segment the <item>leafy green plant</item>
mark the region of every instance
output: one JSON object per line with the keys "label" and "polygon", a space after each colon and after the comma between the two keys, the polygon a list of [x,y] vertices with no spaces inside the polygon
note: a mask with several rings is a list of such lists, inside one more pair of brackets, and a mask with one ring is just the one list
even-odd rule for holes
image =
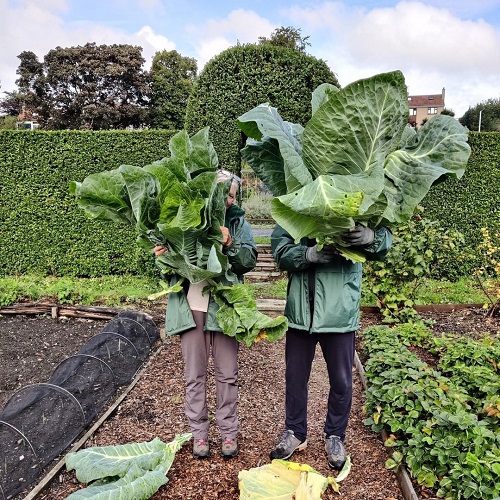
{"label": "leafy green plant", "polygon": [[481,229],[483,240],[479,245],[477,249],[482,258],[482,265],[476,270],[475,275],[482,290],[486,296],[488,303],[484,305],[487,310],[487,316],[492,317],[500,313],[500,287],[494,287],[490,290],[486,283],[493,278],[500,279],[500,236],[493,237],[487,227]]}
{"label": "leafy green plant", "polygon": [[467,130],[451,117],[441,115],[425,124],[417,132],[407,125],[407,90],[402,72],[395,71],[355,82],[340,90],[326,83],[315,90],[312,97],[312,117],[305,126],[284,121],[276,109],[267,104],[261,104],[238,118],[240,129],[250,138],[242,152],[243,157],[275,196],[271,204],[272,217],[297,241],[304,237],[315,238],[319,244],[334,244],[344,256],[355,261],[364,261],[362,254],[347,248],[340,235],[354,227],[356,222],[374,226],[381,224],[391,226],[408,221],[433,184],[449,176],[460,178],[463,174],[470,152],[467,142]]}
{"label": "leafy green plant", "polygon": [[465,389],[471,398],[471,403],[478,414],[485,410],[485,401],[491,401],[493,406],[497,396],[500,392],[500,347],[495,338],[484,337],[479,340],[455,335],[450,335],[434,339],[430,345],[433,352],[439,355],[439,367],[443,374],[447,375],[454,384]]}
{"label": "leafy green plant", "polygon": [[388,323],[399,322],[403,323],[419,317],[413,306],[415,305],[419,287],[423,284],[425,278],[432,275],[433,269],[439,266],[441,262],[447,259],[451,259],[458,254],[458,249],[462,239],[461,235],[452,229],[444,230],[438,223],[426,220],[419,214],[410,220],[394,229],[392,249],[383,261],[366,262],[365,267],[365,283],[370,291],[376,297],[376,304],[380,308],[384,321]]}
{"label": "leafy green plant", "polygon": [[248,196],[248,198],[242,202],[242,208],[245,210],[246,216],[249,220],[256,219],[271,219],[271,201],[273,197],[271,193],[253,193]]}
{"label": "leafy green plant", "polygon": [[[363,349],[368,358],[365,368],[369,386],[366,395],[366,411],[369,416],[364,422],[378,432],[384,427],[393,434],[386,444],[395,450],[391,459],[387,461],[386,466],[395,469],[404,461],[413,477],[421,484],[435,489],[438,497],[447,499],[468,498],[487,500],[495,499],[500,493],[500,435],[494,406],[490,406],[490,413],[485,416],[480,407],[475,405],[473,381],[469,378],[464,385],[459,376],[462,368],[458,362],[449,367],[450,378],[428,366],[405,346],[408,342],[410,325],[402,329],[399,325],[392,328],[385,326],[369,327],[362,332]],[[478,363],[483,359],[485,346],[477,345],[470,339],[469,349],[465,350],[463,346],[454,353],[454,359],[470,356]],[[498,375],[490,372],[489,385],[495,385]],[[454,340],[450,338],[440,344],[442,352]],[[485,377],[477,380],[477,386],[484,386]]]}
{"label": "leafy green plant", "polygon": [[[283,337],[287,327],[286,317],[269,318],[258,311],[248,288],[238,282],[238,278],[232,270],[227,255],[223,252],[220,226],[224,226],[227,194],[230,181],[223,183],[217,181],[218,158],[214,148],[209,139],[209,131],[206,127],[190,137],[185,131],[178,132],[169,142],[170,156],[143,167],[123,165],[116,169],[88,176],[81,182],[71,181],[70,192],[76,196],[79,205],[92,218],[124,223],[135,228],[138,244],[152,254],[155,245],[162,245],[167,251],[157,258],[157,263],[164,275],[173,279],[171,286],[164,286],[164,293],[179,292],[183,279],[195,284],[207,280],[208,289],[220,307],[217,313],[217,320],[225,333],[250,346],[256,339],[267,338],[270,342]],[[240,307],[244,300],[247,306]]]}
{"label": "leafy green plant", "polygon": [[119,498],[123,500],[134,500],[150,498],[160,487],[168,482],[167,474],[173,462],[176,452],[193,436],[189,433],[176,436],[173,441],[166,443],[157,438],[149,442],[101,447],[91,447],[75,452],[68,453],[65,460],[67,470],[75,470],[77,479],[83,483],[91,483],[88,487],[78,490],[67,497],[72,500],[80,500],[92,498]]}

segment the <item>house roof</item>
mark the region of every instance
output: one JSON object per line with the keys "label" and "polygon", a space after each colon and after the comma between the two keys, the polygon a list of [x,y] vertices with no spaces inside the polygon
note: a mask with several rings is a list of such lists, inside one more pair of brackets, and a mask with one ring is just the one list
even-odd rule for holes
{"label": "house roof", "polygon": [[409,107],[430,107],[428,106],[436,107],[440,107],[438,106],[444,107],[444,96],[441,94],[436,94],[432,95],[431,94],[427,95],[408,96],[408,103]]}

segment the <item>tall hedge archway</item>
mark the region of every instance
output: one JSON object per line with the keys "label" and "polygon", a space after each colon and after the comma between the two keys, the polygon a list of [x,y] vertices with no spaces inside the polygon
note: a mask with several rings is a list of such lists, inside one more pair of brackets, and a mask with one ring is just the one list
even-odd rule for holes
{"label": "tall hedge archway", "polygon": [[210,137],[218,154],[220,166],[239,173],[241,159],[239,150],[244,146],[244,140],[235,120],[245,112],[262,103],[267,102],[278,109],[283,119],[291,122],[305,124],[311,116],[311,93],[319,85],[326,82],[339,86],[336,76],[324,61],[289,48],[266,45],[245,45],[231,47],[209,61],[196,80],[188,102],[186,114],[186,128],[193,133],[206,126],[210,126]]}

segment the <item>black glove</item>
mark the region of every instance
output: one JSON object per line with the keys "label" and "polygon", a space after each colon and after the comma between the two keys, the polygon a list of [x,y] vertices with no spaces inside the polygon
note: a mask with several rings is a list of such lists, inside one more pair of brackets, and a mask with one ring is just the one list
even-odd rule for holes
{"label": "black glove", "polygon": [[328,245],[324,246],[319,252],[317,244],[312,247],[309,247],[306,252],[306,260],[311,263],[318,264],[322,264],[327,263],[333,260],[334,256],[338,253],[335,247]]}
{"label": "black glove", "polygon": [[354,227],[353,229],[347,232],[342,235],[342,240],[349,246],[365,246],[370,244],[374,241],[375,233],[372,229],[359,224]]}

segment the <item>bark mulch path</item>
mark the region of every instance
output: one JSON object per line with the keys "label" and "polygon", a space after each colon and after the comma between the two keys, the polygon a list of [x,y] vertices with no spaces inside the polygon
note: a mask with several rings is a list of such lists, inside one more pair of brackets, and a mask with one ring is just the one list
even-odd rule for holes
{"label": "bark mulch path", "polygon": [[[228,461],[220,457],[220,436],[214,421],[210,432],[211,458],[204,460],[194,459],[191,454],[191,443],[186,443],[177,455],[168,474],[169,482],[154,495],[153,499],[215,499],[230,500],[238,498],[238,471],[269,463],[269,453],[283,428],[284,408],[284,340],[273,344],[262,342],[251,349],[241,346],[239,357],[240,366],[239,385],[240,455]],[[113,414],[84,446],[112,445],[151,440],[156,436],[168,443],[178,433],[189,432],[184,410],[183,366],[178,337],[171,337],[158,344],[139,381]],[[0,320],[0,409],[15,391],[26,384],[46,381],[59,362],[78,351],[88,338],[102,330],[107,321],[77,319],[18,316],[2,316]],[[403,496],[395,475],[383,466],[389,455],[380,436],[363,424],[363,391],[359,375],[355,370],[353,406],[345,443],[352,458],[352,470],[347,479],[340,484],[340,498],[362,500],[402,500]],[[328,386],[325,363],[318,349],[310,380],[308,449],[294,455],[291,460],[308,464],[324,475],[337,475],[327,465],[324,447],[323,432]],[[474,335],[484,332],[499,333],[499,319],[487,322],[481,310],[466,310],[444,313],[426,313],[422,315],[435,320],[433,328],[437,333],[453,332]],[[63,468],[49,488],[38,497],[47,500],[62,499],[80,487],[74,475]],[[213,369],[210,365],[209,376],[209,410],[215,409],[215,391]],[[380,321],[376,314],[363,314],[363,327]],[[339,498],[339,494],[327,489],[324,499]],[[159,327],[163,327],[161,314],[156,314],[155,319]],[[24,499],[26,492],[16,497]]]}

